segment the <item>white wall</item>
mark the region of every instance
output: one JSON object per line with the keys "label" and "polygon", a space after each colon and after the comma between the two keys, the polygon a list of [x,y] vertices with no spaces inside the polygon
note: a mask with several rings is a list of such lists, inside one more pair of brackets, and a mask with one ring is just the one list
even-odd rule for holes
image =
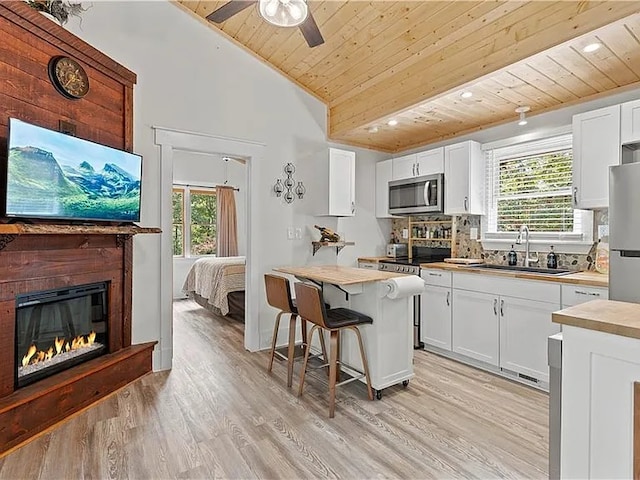
{"label": "white wall", "polygon": [[[232,159],[227,160],[221,155],[200,154],[191,152],[175,151],[173,158],[173,177],[174,183],[195,186],[211,187],[226,184],[239,189],[235,194],[237,216],[238,238],[238,255],[246,255],[246,213],[247,171],[246,162]],[[175,257],[173,261],[173,299],[186,297],[182,292],[182,286],[189,270],[196,258]]]}
{"label": "white wall", "polygon": [[[70,21],[69,30],[138,74],[138,82],[134,90],[134,149],[144,156],[142,226],[159,226],[161,221],[159,148],[154,144],[152,125],[261,142],[266,145],[256,189],[251,195],[261,195],[264,199],[251,214],[251,231],[264,238],[255,255],[255,271],[261,275],[279,265],[304,263],[311,254],[310,237],[296,241],[287,241],[286,230],[290,225],[310,226],[323,220],[309,216],[309,200],[305,199],[286,205],[272,193],[272,186],[285,164],[290,161],[301,167],[301,178],[311,193],[318,177],[316,166],[321,170],[326,158],[326,109],[323,104],[180,8],[165,1],[141,2],[95,2],[82,18],[82,28]],[[171,301],[160,296],[160,264],[171,266],[172,258],[161,258],[159,235],[135,236],[134,269],[133,342],[137,343],[160,339],[160,303]],[[384,157],[370,151],[358,150],[357,161],[361,193],[357,193],[358,218],[345,220],[344,232],[357,240],[357,247],[347,247],[340,255],[340,263],[377,249],[370,247],[361,232],[371,231],[376,243],[389,236],[373,217],[373,162]],[[255,295],[259,295],[260,346],[267,347],[275,311],[266,305],[261,288]],[[171,343],[157,346],[154,355],[154,369],[170,367]],[[336,263],[338,257],[328,249],[315,257],[326,263]]]}

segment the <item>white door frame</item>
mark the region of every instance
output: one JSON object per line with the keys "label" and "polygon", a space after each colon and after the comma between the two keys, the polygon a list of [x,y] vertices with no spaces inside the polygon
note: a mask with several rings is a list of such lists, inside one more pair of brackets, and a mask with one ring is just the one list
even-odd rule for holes
{"label": "white door frame", "polygon": [[252,235],[253,220],[251,215],[258,211],[258,196],[253,193],[258,191],[258,183],[265,145],[257,142],[154,126],[155,144],[160,146],[161,233],[160,298],[160,331],[159,346],[160,358],[154,369],[170,369],[172,364],[173,350],[172,324],[173,320],[172,308],[173,292],[172,208],[173,170],[173,151],[181,151],[242,157],[247,160],[247,231],[245,317],[244,344],[247,350],[256,351],[260,348],[259,313],[258,295],[252,294],[259,291],[259,275],[253,275],[253,269],[257,266],[255,260],[258,249],[258,235]]}

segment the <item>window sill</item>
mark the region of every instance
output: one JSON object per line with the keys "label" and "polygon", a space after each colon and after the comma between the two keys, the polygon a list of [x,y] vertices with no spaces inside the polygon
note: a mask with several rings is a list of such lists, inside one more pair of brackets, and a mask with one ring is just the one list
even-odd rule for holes
{"label": "window sill", "polygon": [[[587,254],[595,243],[591,241],[565,240],[541,239],[530,239],[529,243],[531,252],[549,252],[552,245],[556,253],[583,254]],[[515,243],[515,238],[508,239],[504,238],[485,238],[480,239],[484,250],[510,251],[512,244],[516,252],[524,252],[525,248],[524,242],[519,245]]]}

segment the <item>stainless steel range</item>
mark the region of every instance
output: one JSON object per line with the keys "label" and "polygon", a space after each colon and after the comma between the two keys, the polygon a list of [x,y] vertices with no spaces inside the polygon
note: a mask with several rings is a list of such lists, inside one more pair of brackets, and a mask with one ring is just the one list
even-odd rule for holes
{"label": "stainless steel range", "polygon": [[[403,258],[389,258],[378,263],[378,269],[384,271],[420,275],[420,264],[440,262],[447,258],[451,257],[451,250],[447,248],[413,247],[412,262],[407,257]],[[414,348],[417,349],[424,347],[420,340],[420,320],[421,316],[420,305],[420,296],[414,296],[414,313],[413,317],[414,335]]]}

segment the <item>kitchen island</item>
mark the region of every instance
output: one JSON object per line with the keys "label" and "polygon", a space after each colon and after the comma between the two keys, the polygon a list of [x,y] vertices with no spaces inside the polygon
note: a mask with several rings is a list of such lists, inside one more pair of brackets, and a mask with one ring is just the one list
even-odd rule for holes
{"label": "kitchen island", "polygon": [[[408,276],[403,274],[331,265],[321,266],[278,267],[275,271],[295,276],[300,280],[312,282],[322,287],[324,300],[334,308],[341,307],[350,308],[373,318],[373,324],[360,326],[363,342],[369,365],[372,386],[376,391],[376,396],[380,399],[382,389],[400,383],[406,386],[413,375],[413,347],[412,296],[393,299],[388,297],[389,289],[387,283],[390,279]],[[349,366],[362,371],[357,341],[353,335],[342,335],[340,349],[344,370],[349,374]]]}
{"label": "kitchen island", "polygon": [[567,308],[553,314],[553,321],[563,325],[562,364],[561,438],[561,478],[640,478],[640,304],[602,300],[596,300]]}

